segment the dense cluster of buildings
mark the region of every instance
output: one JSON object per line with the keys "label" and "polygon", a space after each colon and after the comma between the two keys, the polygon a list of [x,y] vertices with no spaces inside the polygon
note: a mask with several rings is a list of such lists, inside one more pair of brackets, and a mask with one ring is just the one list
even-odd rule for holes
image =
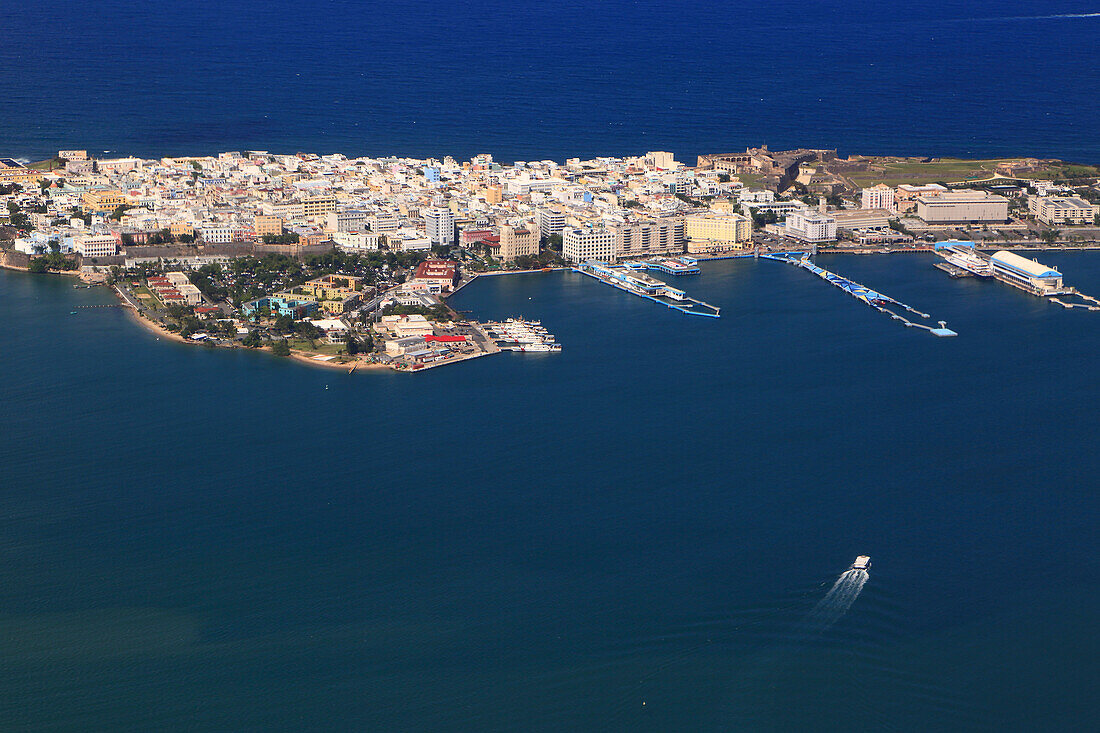
{"label": "dense cluster of buildings", "polygon": [[596,256],[611,260],[745,245],[752,227],[748,218],[729,210],[705,210],[688,197],[735,195],[741,184],[717,171],[694,171],[660,151],[637,157],[499,164],[486,154],[461,163],[452,159],[348,158],[342,155],[277,155],[262,151],[228,152],[206,157],[91,159],[84,150],[58,151],[64,166],[50,172],[32,171],[12,162],[12,179],[40,184],[47,206],[33,233],[16,243],[27,253],[53,251],[74,252],[110,265],[113,257],[140,255],[141,246],[177,240],[209,245],[254,242],[288,254],[323,245],[354,252],[377,250],[420,251],[455,245],[478,249],[502,264],[538,255],[544,243],[560,235],[567,260]]}
{"label": "dense cluster of buildings", "polygon": [[[437,250],[455,246],[481,252],[498,263],[526,262],[551,242],[567,261],[638,259],[679,253],[704,254],[750,247],[755,220],[772,223],[771,232],[805,242],[827,242],[843,235],[862,242],[890,239],[889,220],[911,216],[930,226],[999,223],[1009,218],[1009,198],[985,190],[950,188],[937,184],[872,186],[850,194],[844,206],[813,205],[813,193],[839,190],[833,178],[862,164],[857,160],[839,160],[833,150],[804,149],[774,153],[765,147],[727,155],[702,156],[694,168],[679,163],[670,153],[657,151],[641,156],[497,163],[488,153],[470,159],[350,158],[343,155],[275,154],[264,151],[224,152],[214,156],[94,159],[82,150],[58,151],[64,165],[52,171],[32,170],[11,159],[0,159],[0,183],[15,182],[42,196],[31,217],[34,230],[16,240],[15,248],[30,254],[54,251],[83,255],[86,264],[135,264],[159,257],[144,248],[175,242],[196,242],[210,249],[192,254],[190,264],[215,260],[235,245],[247,244],[290,255],[336,247],[347,252]],[[1077,196],[1060,196],[1045,187],[1026,204],[1035,218],[1052,225],[1092,223],[1100,208]],[[820,161],[829,162],[829,177],[815,172]]]}

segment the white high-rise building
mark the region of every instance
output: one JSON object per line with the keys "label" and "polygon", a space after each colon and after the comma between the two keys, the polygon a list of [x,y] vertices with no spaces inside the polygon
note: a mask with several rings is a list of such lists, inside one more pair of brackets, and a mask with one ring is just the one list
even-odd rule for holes
{"label": "white high-rise building", "polygon": [[835,218],[826,214],[812,210],[796,211],[787,216],[785,227],[786,236],[809,242],[819,242],[835,240],[837,223]]}
{"label": "white high-rise building", "polygon": [[884,184],[878,184],[878,185],[868,188],[862,190],[862,209],[884,209],[892,212],[896,211],[894,189]]}
{"label": "white high-rise building", "polygon": [[565,227],[566,221],[566,217],[564,213],[558,210],[546,209],[540,209],[538,213],[538,218],[540,233],[542,237],[548,237],[553,234],[561,233]]}
{"label": "white high-rise building", "polygon": [[449,245],[454,243],[455,221],[454,213],[449,209],[435,207],[425,210],[423,215],[426,225],[427,235],[432,244]]}
{"label": "white high-rise building", "polygon": [[614,232],[602,226],[593,227],[588,226],[583,228],[573,227],[567,228],[562,231],[563,242],[562,247],[562,254],[565,259],[574,262],[582,262],[590,260],[613,261],[616,257]]}

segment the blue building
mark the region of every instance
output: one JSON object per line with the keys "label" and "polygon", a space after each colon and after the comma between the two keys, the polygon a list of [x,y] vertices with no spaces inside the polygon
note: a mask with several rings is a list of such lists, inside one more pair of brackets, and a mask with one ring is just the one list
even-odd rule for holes
{"label": "blue building", "polygon": [[256,299],[243,304],[242,310],[245,315],[251,316],[261,309],[266,308],[274,315],[288,316],[296,320],[304,318],[317,313],[319,304],[311,298],[285,293],[277,294]]}

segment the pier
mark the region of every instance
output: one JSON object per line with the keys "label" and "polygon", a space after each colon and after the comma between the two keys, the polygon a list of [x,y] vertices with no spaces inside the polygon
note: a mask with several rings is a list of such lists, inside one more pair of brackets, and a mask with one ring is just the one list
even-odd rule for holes
{"label": "pier", "polygon": [[718,318],[721,310],[716,306],[688,297],[686,293],[644,273],[639,268],[627,266],[614,266],[598,261],[589,261],[572,268],[577,272],[584,274],[619,289],[689,315]]}
{"label": "pier", "polygon": [[[1075,288],[1064,284],[1062,273],[1033,259],[1029,260],[1015,253],[1004,250],[989,255],[978,250],[975,241],[946,240],[935,244],[934,252],[946,261],[933,264],[953,277],[979,276],[991,278],[1036,296],[1047,298],[1052,302],[1068,309],[1083,308],[1092,311],[1100,310],[1100,300],[1082,293]],[[1071,298],[1076,298],[1084,302],[1066,302]]]}
{"label": "pier", "polygon": [[923,329],[938,337],[951,337],[959,335],[954,331],[947,328],[945,321],[939,321],[939,327],[934,327],[913,321],[891,310],[888,306],[894,306],[927,321],[931,316],[886,295],[817,266],[810,261],[809,254],[803,254],[800,258],[790,254],[771,255],[767,254],[759,257],[788,263],[809,271],[867,305],[890,316],[894,320],[901,321],[905,326]]}

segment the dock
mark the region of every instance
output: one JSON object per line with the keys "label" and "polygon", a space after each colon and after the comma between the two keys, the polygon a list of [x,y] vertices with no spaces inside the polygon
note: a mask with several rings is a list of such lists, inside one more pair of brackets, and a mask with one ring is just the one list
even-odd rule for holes
{"label": "dock", "polygon": [[640,271],[651,270],[675,276],[699,274],[701,272],[696,259],[684,256],[679,257],[672,257],[630,261],[623,262],[621,266],[630,269]]}
{"label": "dock", "polygon": [[956,332],[946,327],[946,321],[938,321],[938,328],[914,321],[891,310],[888,306],[893,306],[916,316],[923,320],[929,320],[931,316],[888,296],[815,265],[807,254],[797,257],[792,254],[761,255],[761,258],[776,260],[797,266],[814,274],[867,305],[889,316],[894,320],[902,322],[904,326],[926,330],[938,337],[949,337],[958,336]]}
{"label": "dock", "polygon": [[720,317],[720,308],[687,296],[685,292],[647,274],[638,268],[624,265],[616,266],[600,261],[589,261],[572,268],[577,272],[588,276],[616,288],[686,314],[715,318]]}
{"label": "dock", "polygon": [[934,267],[946,273],[953,278],[975,277],[974,273],[954,265],[947,262],[934,263]]}

